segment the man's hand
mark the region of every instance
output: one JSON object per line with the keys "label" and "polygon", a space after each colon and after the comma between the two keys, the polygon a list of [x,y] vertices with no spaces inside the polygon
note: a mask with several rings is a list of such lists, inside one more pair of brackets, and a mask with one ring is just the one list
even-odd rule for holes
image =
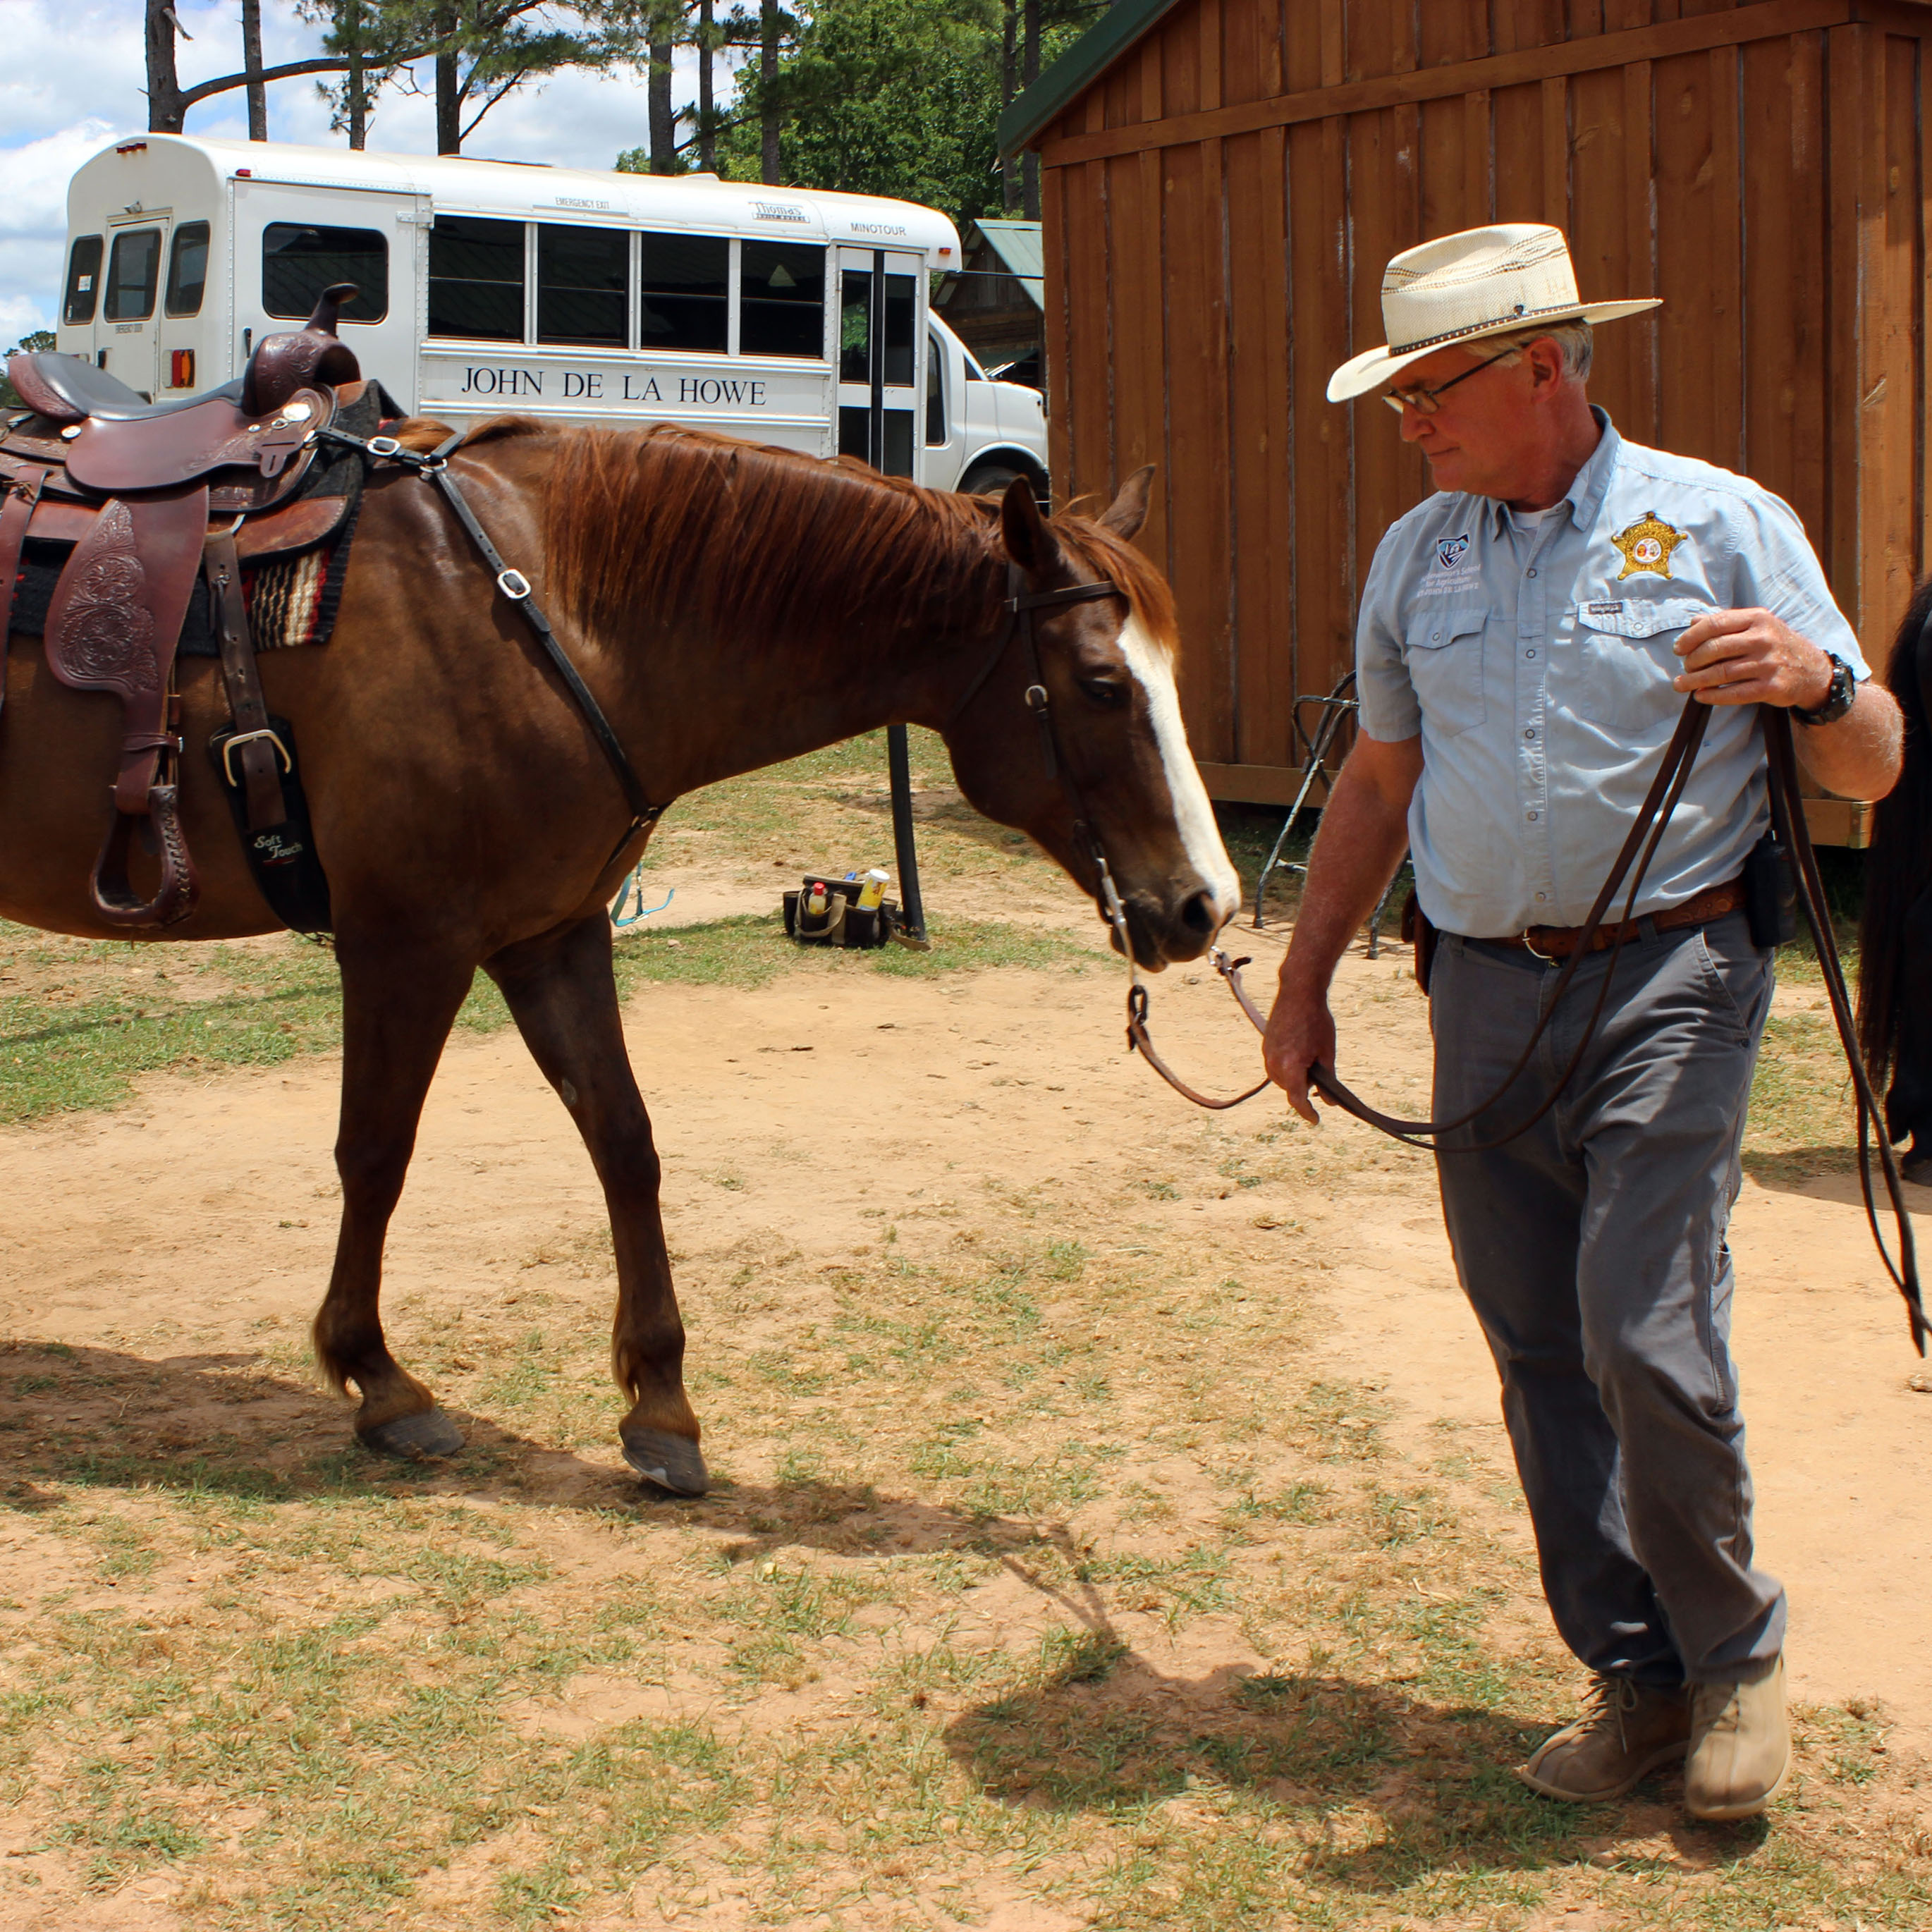
{"label": "man's hand", "polygon": [[1264,1062],[1268,1077],[1283,1088],[1291,1108],[1311,1125],[1319,1125],[1319,1118],[1310,1100],[1308,1070],[1317,1061],[1333,1067],[1337,1042],[1335,1024],[1324,994],[1318,991],[1303,991],[1286,982],[1286,977],[1271,1009],[1264,1040]]}
{"label": "man's hand", "polygon": [[1714,611],[1689,626],[1673,647],[1685,667],[1673,681],[1676,688],[1713,705],[1767,704],[1810,710],[1824,704],[1830,690],[1833,669],[1823,650],[1794,632],[1773,614],[1757,608]]}

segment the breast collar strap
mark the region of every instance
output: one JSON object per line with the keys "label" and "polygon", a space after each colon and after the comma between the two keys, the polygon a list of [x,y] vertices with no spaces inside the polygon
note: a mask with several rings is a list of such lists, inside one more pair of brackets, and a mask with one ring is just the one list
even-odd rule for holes
{"label": "breast collar strap", "polygon": [[357,449],[368,458],[395,463],[433,484],[493,572],[500,593],[516,605],[586,723],[619,782],[633,818],[604,862],[608,867],[640,832],[654,824],[668,807],[652,801],[614,728],[557,638],[524,574],[508,566],[448,471],[448,458],[463,439],[463,431],[454,434],[427,454],[405,448],[391,436],[364,440],[328,427],[315,432],[318,438]]}

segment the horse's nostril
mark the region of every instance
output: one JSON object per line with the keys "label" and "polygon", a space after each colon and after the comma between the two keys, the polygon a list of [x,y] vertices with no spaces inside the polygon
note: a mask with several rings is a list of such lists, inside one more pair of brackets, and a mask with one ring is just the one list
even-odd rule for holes
{"label": "horse's nostril", "polygon": [[1204,890],[1192,896],[1185,904],[1181,914],[1182,923],[1190,932],[1204,938],[1210,937],[1216,928],[1214,902],[1210,892]]}

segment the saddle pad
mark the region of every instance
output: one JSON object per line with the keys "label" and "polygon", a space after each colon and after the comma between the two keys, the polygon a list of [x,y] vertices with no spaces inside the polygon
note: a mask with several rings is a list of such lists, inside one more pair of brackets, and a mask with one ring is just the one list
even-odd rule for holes
{"label": "saddle pad", "polygon": [[[308,550],[278,554],[243,568],[242,584],[257,652],[326,644],[333,632],[367,469],[360,452],[338,447],[319,453],[299,493],[300,500],[346,496],[351,500],[346,514],[326,542]],[[21,634],[44,635],[49,604],[73,547],[70,543],[28,538],[23,548],[10,628]],[[182,657],[218,657],[219,651],[207,583],[198,576],[190,602],[177,654]],[[340,412],[336,421],[347,433],[364,438],[375,434],[395,406],[373,382],[362,397]]]}
{"label": "saddle pad", "polygon": [[[307,551],[272,556],[242,571],[242,586],[256,652],[327,644],[332,632],[344,581],[356,512],[352,510],[331,542]],[[12,629],[17,634],[44,635],[48,608],[73,545],[29,538],[23,547],[22,568],[14,607]],[[184,621],[177,655],[186,658],[219,656],[213,614],[206,580],[197,577]]]}

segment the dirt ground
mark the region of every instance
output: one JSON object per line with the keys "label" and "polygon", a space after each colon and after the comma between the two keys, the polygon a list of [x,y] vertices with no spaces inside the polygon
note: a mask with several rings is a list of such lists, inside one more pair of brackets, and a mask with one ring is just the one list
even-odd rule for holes
{"label": "dirt ground", "polygon": [[[1088,1354],[1112,1350],[1108,1390],[1082,1426],[1138,1474],[1093,1504],[1000,1510],[1057,1525],[1084,1551],[1130,1533],[1138,1494],[1184,1553],[1227,1507],[1235,1462],[1267,1458],[1271,1388],[1292,1346],[1295,1388],[1348,1390],[1334,1428],[1376,1432],[1400,1470],[1452,1469],[1462,1533],[1498,1559],[1479,1582],[1486,1639],[1568,1682],[1535,1592],[1488,1362],[1456,1287],[1427,1162],[1337,1120],[1312,1136],[1264,1102],[1218,1120],[1188,1111],[1121,1050],[1117,971],[1097,956],[1078,968],[897,980],[860,971],[793,974],[759,989],[651,985],[631,1000],[626,1028],[666,1161],[666,1219],[692,1330],[688,1367],[721,1495],[664,1531],[778,1567],[839,1546],[758,1500],[868,1462],[868,1438],[915,1420],[941,1441],[961,1414],[1018,1466],[1028,1426],[1016,1383],[951,1366],[886,1385],[848,1377],[833,1334],[863,1322],[866,1286],[885,1269],[941,1270],[1030,1228],[1048,1258],[1071,1239],[1090,1282],[1112,1266],[1138,1300],[1037,1296],[1070,1404]],[[335,1060],[320,1055],[266,1070],[147,1078],[132,1106],[0,1132],[0,1336],[16,1366],[64,1348],[87,1384],[20,1379],[0,1469],[41,1486],[124,1453],[166,1466],[212,1437],[275,1469],[352,1451],[347,1406],[314,1390],[299,1364],[334,1243]],[[1790,1586],[1793,1696],[1871,1718],[1887,1802],[1923,1815],[1910,1763],[1932,1748],[1932,1657],[1921,1634],[1932,1580],[1932,1408],[1847,1176],[1783,1180],[1774,1162],[1748,1177],[1733,1224],[1740,1280],[1736,1340],[1750,1419],[1762,1558]],[[596,1380],[608,1298],[595,1181],[564,1112],[510,1032],[454,1041],[434,1088],[390,1246],[386,1304],[402,1353],[499,1457],[408,1493],[533,1516],[560,1575],[595,1569],[598,1514],[645,1512],[616,1456],[615,1395]],[[990,1654],[1046,1641],[1053,1627],[1103,1633],[1151,1696],[1322,1661],[1236,1615],[1186,1616],[1122,1588],[1106,1600],[1009,1550],[952,1597],[858,1610],[904,1650],[974,1640]],[[1076,1848],[1054,1888],[1008,1846],[922,1906],[918,1868],[868,1865],[850,1848],[844,1905],[800,1891],[796,1910],[692,1866],[694,1904],[605,1888],[503,1923],[976,1924],[1030,1932],[1074,1924],[1356,1922],[1083,1905]],[[628,1723],[809,1733],[860,1694],[824,1658],[803,1681],[778,1670],[727,1696],[703,1649],[655,1673],[593,1665],[503,1700],[517,1735],[578,1744]],[[0,1517],[0,1678],[20,1693],[29,1612],[55,1600],[70,1616],[184,1613],[240,1560],[175,1550],[115,1580],[58,1508]],[[0,1822],[0,1927],[181,1927],[231,1922],[183,1875],[194,1860],[150,1857],[112,1873],[56,1844],[56,1804],[30,1799]],[[1338,992],[1346,1075],[1381,1096],[1420,1102],[1426,1016],[1400,947],[1346,962]],[[1158,1029],[1172,1055],[1202,1080],[1242,1077],[1252,1047],[1210,974],[1189,971],[1156,983]],[[1558,1886],[1509,1903],[1390,1900],[1387,1922],[1605,1928],[1651,1922],[1636,1903]],[[492,1923],[481,1887],[515,1864],[514,1832],[456,1858],[384,1922]],[[570,1397],[521,1394],[473,1338],[519,1324],[566,1331]],[[939,1503],[901,1467],[857,1510],[873,1550],[933,1551]],[[694,874],[637,945],[671,945],[676,921],[764,907],[772,875]],[[1696,1863],[1658,1804],[1626,1820],[1620,1841]],[[253,1816],[244,1809],[198,1838],[242,1859]],[[355,1910],[265,1912],[262,1924],[364,1923]],[[1221,1411],[1254,1414],[1247,1447],[1213,1432]],[[1078,907],[1043,896],[1020,916],[1081,922]],[[1426,1543],[1406,1546],[1417,1597],[1430,1597]],[[1264,935],[1250,976],[1265,988],[1276,953]],[[1170,1432],[1188,1401],[1206,1418],[1191,1438]],[[490,1474],[514,1449],[514,1496]]]}

